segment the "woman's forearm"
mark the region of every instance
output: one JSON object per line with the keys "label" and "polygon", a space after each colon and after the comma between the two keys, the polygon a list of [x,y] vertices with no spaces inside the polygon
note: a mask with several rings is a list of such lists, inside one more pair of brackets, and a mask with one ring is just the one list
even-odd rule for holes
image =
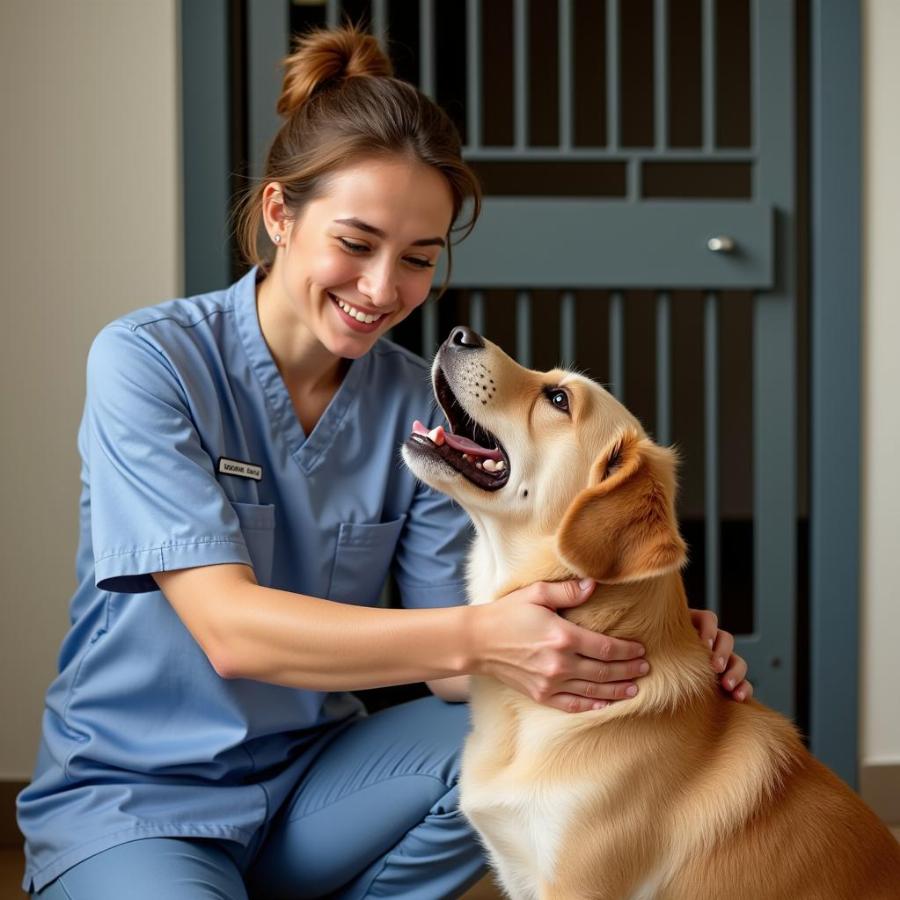
{"label": "woman's forearm", "polygon": [[470,606],[415,610],[361,607],[245,583],[229,603],[222,620],[217,669],[226,677],[249,678],[293,687],[320,690],[353,690],[441,679],[463,674],[471,668]]}
{"label": "woman's forearm", "polygon": [[242,585],[242,599],[232,607],[223,664],[225,677],[240,677],[317,690],[353,690],[440,679],[465,673],[469,667],[468,607],[412,610],[359,607],[250,584]]}

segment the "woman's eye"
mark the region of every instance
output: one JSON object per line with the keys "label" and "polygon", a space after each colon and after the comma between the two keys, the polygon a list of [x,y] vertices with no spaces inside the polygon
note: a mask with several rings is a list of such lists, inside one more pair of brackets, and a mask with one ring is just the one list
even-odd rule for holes
{"label": "woman's eye", "polygon": [[[338,238],[341,245],[347,250],[352,253],[357,254],[368,252],[370,248],[364,244],[355,243],[343,238]],[[418,258],[406,258],[406,261],[413,265],[414,267],[423,269],[428,268],[433,268],[435,264],[426,259]]]}
{"label": "woman's eye", "polygon": [[369,249],[366,245],[362,244],[353,243],[343,238],[338,238],[341,244],[348,250],[355,253],[363,252]]}
{"label": "woman's eye", "polygon": [[547,395],[552,405],[564,412],[569,413],[569,402],[567,393],[561,389],[549,389]]}

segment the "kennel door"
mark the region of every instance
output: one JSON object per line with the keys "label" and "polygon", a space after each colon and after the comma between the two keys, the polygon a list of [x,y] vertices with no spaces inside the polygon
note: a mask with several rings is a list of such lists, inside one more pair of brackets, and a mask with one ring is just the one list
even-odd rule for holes
{"label": "kennel door", "polygon": [[[686,578],[692,605],[715,609],[748,661],[758,698],[792,717],[795,713],[798,521],[798,446],[794,191],[794,12],[783,0],[638,0],[601,2],[470,2],[456,6],[464,25],[451,25],[442,4],[420,3],[420,83],[457,112],[466,141],[465,157],[479,172],[486,194],[482,217],[472,234],[455,248],[451,283],[459,293],[460,317],[536,369],[571,363],[604,381],[634,410],[659,442],[677,442],[685,459],[679,517],[692,554]],[[421,314],[421,351],[427,357],[446,332],[440,310],[426,305]],[[465,60],[464,96],[442,96],[441,79],[450,92],[459,56]],[[441,38],[446,33],[464,36],[455,63]]]}

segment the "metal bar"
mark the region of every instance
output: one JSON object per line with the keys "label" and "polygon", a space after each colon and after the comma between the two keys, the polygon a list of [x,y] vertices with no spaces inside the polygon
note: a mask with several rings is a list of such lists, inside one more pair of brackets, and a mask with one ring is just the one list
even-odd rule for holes
{"label": "metal bar", "polygon": [[753,314],[754,548],[754,607],[757,630],[762,635],[766,652],[756,681],[762,701],[791,717],[795,708],[794,675],[797,621],[796,581],[797,563],[797,380],[795,162],[795,6],[775,0],[754,3],[751,38],[754,76],[760,101],[757,127],[759,153],[755,191],[759,200],[776,208],[774,289],[755,298]]}
{"label": "metal bar", "polygon": [[574,97],[573,88],[573,73],[572,68],[573,58],[572,23],[573,19],[572,0],[559,0],[558,13],[559,17],[558,34],[558,99],[559,121],[559,145],[562,151],[567,151],[571,148],[573,137],[573,121],[572,106]]}
{"label": "metal bar", "polygon": [[226,5],[216,0],[199,0],[180,4],[180,30],[182,73],[181,97],[183,218],[184,286],[189,294],[226,287],[232,280],[228,235],[225,226],[229,210],[229,111],[228,94],[229,66],[228,13]]}
{"label": "metal bar", "polygon": [[522,366],[530,367],[532,358],[531,341],[532,334],[531,309],[531,296],[529,291],[519,291],[516,296],[516,323],[517,359]]}
{"label": "metal bar", "polygon": [[714,291],[706,294],[704,316],[704,409],[705,431],[705,561],[706,607],[718,614],[720,609],[720,520],[719,516],[718,387],[718,297]]}
{"label": "metal bar", "polygon": [[615,291],[610,294],[609,307],[609,348],[610,370],[610,390],[618,400],[624,401],[625,391],[624,366],[624,302],[622,292]]}
{"label": "metal bar", "polygon": [[[861,97],[861,25],[859,0],[816,0],[811,5],[812,176],[810,338],[811,375],[810,494],[810,661],[811,665],[810,738],[813,753],[855,789],[859,780],[859,734],[857,728],[859,701],[860,512],[861,363]],[[870,602],[874,601],[879,585],[868,582]],[[872,498],[872,513],[883,507],[883,500]],[[876,39],[886,50],[890,37]]]}
{"label": "metal bar", "polygon": [[664,150],[668,141],[668,0],[655,0],[654,27],[654,78],[655,146],[658,151]]}
{"label": "metal bar", "polygon": [[560,354],[561,366],[569,367],[574,365],[576,358],[576,301],[575,294],[571,291],[566,291],[561,294],[560,309]]}
{"label": "metal bar", "polygon": [[289,52],[290,38],[289,18],[283,0],[259,0],[246,6],[246,23],[247,69],[246,78],[248,98],[248,129],[251,177],[261,177],[268,148],[281,123],[276,111],[277,101],[281,91],[281,72],[271,61],[279,59]]}
{"label": "metal bar", "polygon": [[708,153],[712,151],[716,143],[715,134],[715,106],[716,102],[715,87],[715,63],[716,57],[715,34],[715,0],[703,0],[702,15],[702,51],[703,55],[702,70],[703,143],[704,150]]}
{"label": "metal bar", "polygon": [[626,164],[626,199],[631,202],[636,202],[640,199],[641,193],[641,163],[637,160],[631,157]]}
{"label": "metal bar", "polygon": [[481,143],[481,95],[482,89],[481,4],[480,0],[467,0],[467,151],[479,148]]}
{"label": "metal bar", "polygon": [[657,295],[656,312],[656,439],[659,444],[668,445],[671,441],[671,301],[669,292],[661,292]]}
{"label": "metal bar", "polygon": [[619,146],[619,26],[618,22],[619,0],[606,0],[606,58],[607,62],[606,77],[607,99],[607,150],[617,150]]}
{"label": "metal bar", "polygon": [[387,0],[372,0],[371,4],[372,14],[372,32],[381,45],[383,50],[387,51]]}
{"label": "metal bar", "polygon": [[485,300],[483,292],[479,291],[474,291],[470,294],[469,303],[469,324],[471,328],[479,334],[484,335],[485,329]]}
{"label": "metal bar", "polygon": [[514,106],[515,128],[515,150],[523,150],[528,144],[528,65],[528,0],[514,0]]}
{"label": "metal bar", "polygon": [[[771,207],[753,203],[691,200],[630,203],[601,197],[558,198],[517,196],[513,197],[491,196],[486,199],[474,237],[454,247],[452,286],[485,289],[524,285],[531,289],[590,289],[604,285],[619,289],[724,289],[728,288],[759,289],[773,287],[775,222]],[[731,260],[727,254],[710,253],[705,246],[711,235],[730,235],[742,251]],[[598,269],[598,248],[602,248],[602,264]],[[509,252],[498,253],[498,248],[509,246]],[[517,235],[513,246],[509,244],[511,234]]]}
{"label": "metal bar", "polygon": [[340,7],[339,0],[326,0],[326,26],[329,28],[334,28],[338,26],[339,22],[339,17]]}
{"label": "metal bar", "polygon": [[435,75],[434,58],[434,21],[435,17],[434,0],[420,0],[420,58],[419,89],[427,96],[434,98]]}
{"label": "metal bar", "polygon": [[518,151],[505,147],[473,147],[466,157],[476,161],[520,161],[524,159],[538,161],[585,161],[626,162],[633,159],[639,161],[656,160],[686,162],[708,162],[712,161],[754,163],[757,154],[746,149],[718,149],[711,153],[702,152],[695,149],[669,148],[661,151],[645,148],[625,151],[621,150],[610,150],[598,147],[578,147],[564,150],[553,148],[528,148]]}
{"label": "metal bar", "polygon": [[421,306],[422,314],[421,322],[422,334],[422,354],[426,359],[430,359],[437,350],[438,342],[438,316],[437,305],[433,299],[429,299]]}

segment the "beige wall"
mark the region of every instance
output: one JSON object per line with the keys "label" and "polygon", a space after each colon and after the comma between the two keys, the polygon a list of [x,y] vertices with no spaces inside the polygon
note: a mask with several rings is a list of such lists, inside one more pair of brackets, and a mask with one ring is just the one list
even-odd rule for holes
{"label": "beige wall", "polygon": [[[76,433],[83,401],[85,356],[91,339],[103,323],[132,308],[179,294],[182,286],[176,0],[4,0],[0,5],[0,75],[4,137],[0,145],[6,215],[0,252],[4,270],[2,350],[4,444],[0,656],[0,778],[24,779],[32,769],[43,697],[66,625],[66,605],[73,589],[79,484]],[[892,0],[864,2],[865,84],[865,335],[864,520],[863,723],[863,757],[868,762],[900,762],[900,718],[896,688],[900,681],[900,485],[893,466],[900,444],[900,357],[893,348],[900,331],[900,277],[898,267],[900,184],[892,167],[900,156],[900,119],[895,115],[900,91],[900,5]]]}
{"label": "beige wall", "polygon": [[177,56],[177,0],[2,0],[0,7],[0,123],[0,169],[3,181],[2,297],[3,471],[0,661],[0,779],[30,777],[36,750],[44,691],[55,673],[56,657],[67,622],[67,602],[73,590],[79,489],[79,457],[75,441],[84,398],[84,366],[90,341],[103,324],[130,309],[180,294],[182,285]]}
{"label": "beige wall", "polygon": [[900,183],[896,168],[900,153],[900,65],[900,4],[893,0],[863,0],[863,235],[863,373],[862,572],[863,602],[861,656],[863,763],[900,765],[900,520],[900,480],[897,476],[900,453],[900,214]]}

